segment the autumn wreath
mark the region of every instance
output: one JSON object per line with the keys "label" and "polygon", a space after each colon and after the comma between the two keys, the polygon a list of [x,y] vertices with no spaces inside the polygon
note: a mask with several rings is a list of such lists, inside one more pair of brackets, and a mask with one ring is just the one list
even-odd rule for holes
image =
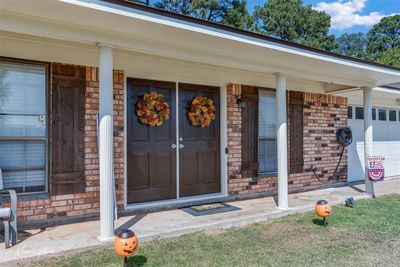
{"label": "autumn wreath", "polygon": [[137,109],[136,108],[136,113],[142,123],[151,127],[157,126],[161,126],[165,120],[168,120],[170,115],[170,107],[168,103],[163,99],[163,95],[155,92],[152,92],[148,94],[147,93],[140,99],[138,101],[136,105]]}
{"label": "autumn wreath", "polygon": [[205,97],[201,96],[197,96],[192,100],[190,110],[188,114],[189,119],[193,126],[198,127],[204,128],[210,126],[211,122],[215,120],[216,114],[215,115],[216,109],[212,99]]}

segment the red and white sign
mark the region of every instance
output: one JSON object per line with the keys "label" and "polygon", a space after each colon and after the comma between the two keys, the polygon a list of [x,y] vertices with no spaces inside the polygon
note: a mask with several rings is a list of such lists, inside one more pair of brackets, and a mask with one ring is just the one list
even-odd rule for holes
{"label": "red and white sign", "polygon": [[371,156],[367,158],[368,170],[368,176],[369,180],[375,182],[384,180],[384,157],[380,156]]}

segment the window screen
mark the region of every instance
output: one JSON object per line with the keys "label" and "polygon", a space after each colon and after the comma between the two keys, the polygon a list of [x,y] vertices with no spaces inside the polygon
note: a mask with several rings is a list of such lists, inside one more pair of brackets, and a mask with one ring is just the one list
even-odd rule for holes
{"label": "window screen", "polygon": [[2,170],[4,187],[7,189],[14,189],[20,193],[28,192],[45,191],[46,187],[46,67],[43,65],[39,65],[20,63],[5,61],[0,61],[0,167]]}
{"label": "window screen", "polygon": [[262,174],[273,173],[277,171],[277,153],[276,120],[276,99],[275,92],[271,91],[261,90],[259,92],[259,137],[259,173]]}

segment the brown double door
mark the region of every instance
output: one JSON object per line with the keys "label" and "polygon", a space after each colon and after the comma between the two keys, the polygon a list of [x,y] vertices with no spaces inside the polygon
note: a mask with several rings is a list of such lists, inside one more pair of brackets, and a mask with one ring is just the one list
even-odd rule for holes
{"label": "brown double door", "polygon": [[[176,83],[134,79],[128,79],[127,104],[127,197],[128,203],[137,203],[150,201],[163,200],[220,192],[220,136],[219,95],[219,87],[184,84],[178,84],[178,102],[176,98]],[[160,127],[149,127],[141,123],[136,115],[136,103],[144,94],[152,92],[161,93],[170,105],[170,119],[165,121]],[[217,109],[216,118],[209,127],[201,128],[192,126],[187,115],[193,98],[200,95],[208,97],[213,99]],[[179,179],[179,194],[177,190],[177,183]],[[176,109],[178,104],[178,115]],[[177,128],[177,117],[179,123]]]}

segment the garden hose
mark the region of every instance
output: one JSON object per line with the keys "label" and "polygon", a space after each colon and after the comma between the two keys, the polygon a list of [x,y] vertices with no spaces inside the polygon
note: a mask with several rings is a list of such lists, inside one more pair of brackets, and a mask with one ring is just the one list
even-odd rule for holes
{"label": "garden hose", "polygon": [[[332,177],[336,177],[338,169],[340,165],[345,148],[351,144],[353,140],[351,128],[349,127],[341,127],[343,128],[339,128],[336,132],[336,136],[339,143],[339,144],[342,148],[339,159]],[[322,183],[328,183],[321,180],[319,176],[316,172],[316,169],[314,165],[311,165],[310,168],[314,174],[317,180]]]}

